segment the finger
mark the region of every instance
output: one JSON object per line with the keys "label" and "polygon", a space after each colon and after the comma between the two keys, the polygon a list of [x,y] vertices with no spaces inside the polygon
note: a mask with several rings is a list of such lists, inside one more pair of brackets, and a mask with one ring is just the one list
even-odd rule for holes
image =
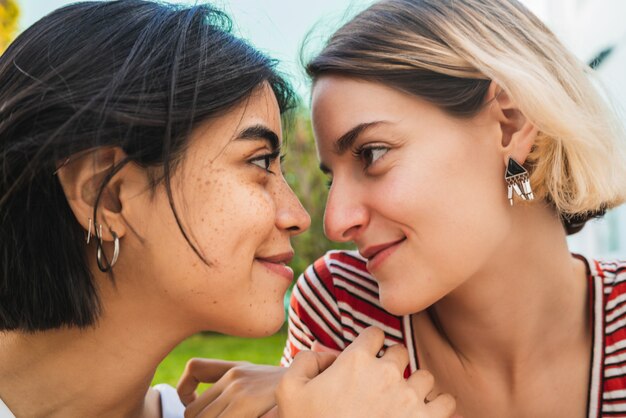
{"label": "finger", "polygon": [[[194,400],[186,405],[185,417],[207,416],[216,416],[225,408],[227,404],[222,396],[224,390],[218,381],[218,383],[209,388]],[[215,415],[209,415],[209,413],[215,413]],[[217,400],[221,398],[221,402]]]}
{"label": "finger", "polygon": [[426,405],[427,410],[429,410],[429,416],[433,418],[449,418],[453,416],[456,409],[456,401],[452,395],[448,394],[441,394]]}
{"label": "finger", "polygon": [[357,337],[344,351],[344,353],[348,353],[360,350],[363,350],[372,356],[376,356],[383,346],[385,336],[383,331],[376,327],[370,327],[363,330]]}
{"label": "finger", "polygon": [[407,366],[409,362],[409,358],[407,349],[403,345],[397,344],[387,348],[384,354],[380,360],[392,362],[398,369],[402,375]]}
{"label": "finger", "polygon": [[274,406],[266,408],[261,412],[251,408],[246,404],[241,402],[236,404],[230,403],[224,404],[222,409],[217,408],[215,409],[209,409],[203,410],[197,418],[231,418],[254,417],[278,417],[278,412],[275,416],[269,415],[272,410],[278,410]]}
{"label": "finger", "polygon": [[341,351],[336,349],[331,348],[323,344],[322,344],[317,340],[313,342],[311,349],[311,351],[322,353],[322,352],[336,354],[334,355],[338,355],[342,352]]}
{"label": "finger", "polygon": [[326,370],[329,366],[333,364],[337,357],[337,354],[333,353],[317,353],[318,359],[317,358],[318,362],[319,371],[320,373]]}
{"label": "finger", "polygon": [[208,403],[204,399],[202,403],[197,401],[189,405],[185,412],[185,418],[195,417],[198,418],[213,418],[217,417],[224,418],[231,418],[250,417],[252,416],[257,417],[268,411],[274,405],[268,405],[261,407],[255,404],[253,399],[246,399],[245,403],[237,399],[225,391],[220,393],[218,397]]}
{"label": "finger", "polygon": [[239,363],[220,360],[193,358],[187,362],[185,369],[177,385],[177,391],[183,404],[187,405],[196,399],[195,391],[199,383],[213,383],[219,380],[224,374]]}
{"label": "finger", "polygon": [[278,412],[278,408],[279,407],[275,406],[267,412],[258,418],[279,418]]}
{"label": "finger", "polygon": [[415,390],[420,400],[425,400],[428,395],[432,390],[434,386],[434,379],[433,375],[429,372],[425,370],[418,370],[412,374],[407,381],[411,387]]}
{"label": "finger", "polygon": [[289,381],[293,380],[306,382],[315,377],[325,370],[333,363],[335,356],[328,353],[316,353],[312,351],[303,351],[298,353],[283,378],[284,379]]}

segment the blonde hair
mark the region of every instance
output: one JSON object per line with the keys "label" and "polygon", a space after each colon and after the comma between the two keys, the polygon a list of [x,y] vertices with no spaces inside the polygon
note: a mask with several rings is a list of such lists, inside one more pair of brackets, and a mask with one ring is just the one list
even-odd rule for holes
{"label": "blonde hair", "polygon": [[603,100],[592,81],[593,71],[570,53],[540,20],[516,0],[386,0],[375,4],[359,14],[335,33],[323,49],[307,66],[307,72],[314,79],[326,73],[338,73],[382,82],[421,97],[458,116],[472,116],[482,109],[489,84],[493,81],[503,88],[540,131],[534,147],[525,164],[531,173],[531,182],[536,196],[552,203],[565,221],[584,222],[590,217],[623,203],[626,199],[626,157],[622,142],[622,128],[611,110]]}

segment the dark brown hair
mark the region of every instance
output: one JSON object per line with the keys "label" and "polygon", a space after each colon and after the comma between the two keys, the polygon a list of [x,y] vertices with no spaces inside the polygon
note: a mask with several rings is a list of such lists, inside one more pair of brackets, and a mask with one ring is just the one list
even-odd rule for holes
{"label": "dark brown hair", "polygon": [[53,175],[59,163],[76,154],[99,147],[120,147],[128,158],[111,170],[101,185],[100,192],[113,174],[129,161],[162,174],[154,182],[164,182],[172,206],[170,175],[174,165],[183,152],[191,131],[201,122],[221,115],[250,96],[265,81],[272,87],[282,112],[295,105],[294,96],[287,82],[276,73],[274,61],[231,33],[231,23],[228,16],[208,5],[182,6],[143,0],[78,2],[51,13],[23,32],[0,58],[0,261],[0,330],[33,331],[72,326],[85,327],[94,323],[100,312],[100,302],[86,256],[83,230],[71,211],[57,176]]}

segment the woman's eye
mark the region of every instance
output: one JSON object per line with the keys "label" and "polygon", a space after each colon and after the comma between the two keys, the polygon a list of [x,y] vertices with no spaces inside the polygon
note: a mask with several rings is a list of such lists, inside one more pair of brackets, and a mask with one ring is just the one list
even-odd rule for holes
{"label": "woman's eye", "polygon": [[365,168],[369,167],[382,157],[389,151],[389,147],[377,146],[363,148],[358,152],[361,160],[363,161]]}
{"label": "woman's eye", "polygon": [[270,168],[280,155],[280,152],[276,151],[276,152],[269,154],[262,155],[249,160],[250,163],[255,165],[265,170],[266,172],[274,174],[274,173]]}

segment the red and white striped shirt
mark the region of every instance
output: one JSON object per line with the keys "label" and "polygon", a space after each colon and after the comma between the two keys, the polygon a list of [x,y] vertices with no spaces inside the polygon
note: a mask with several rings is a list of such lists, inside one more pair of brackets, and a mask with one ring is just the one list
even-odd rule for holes
{"label": "red and white striped shirt", "polygon": [[[377,284],[366,268],[365,260],[355,251],[331,251],[311,265],[298,280],[291,298],[288,321],[288,339],[282,360],[282,365],[288,365],[299,351],[308,350],[316,340],[328,347],[339,350],[346,348],[364,328],[374,325],[385,331],[385,347],[400,343],[408,348],[410,360],[407,375],[418,369],[418,357],[413,343],[414,339],[410,316],[395,316],[385,311],[380,305]],[[593,327],[593,346],[588,404],[588,417],[626,417],[626,261],[592,261],[587,262],[589,269],[590,309]]]}

